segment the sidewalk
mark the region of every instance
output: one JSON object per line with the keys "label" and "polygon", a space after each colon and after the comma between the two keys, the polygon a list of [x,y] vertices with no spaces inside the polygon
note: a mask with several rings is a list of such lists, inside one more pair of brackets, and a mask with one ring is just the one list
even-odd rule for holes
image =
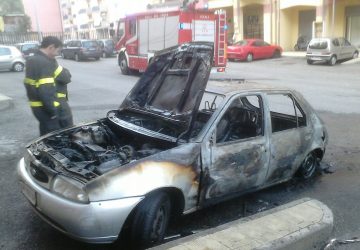
{"label": "sidewalk", "polygon": [[289,249],[296,250],[321,249],[329,239],[333,226],[333,216],[331,210],[322,203],[314,199],[304,198],[252,216],[241,219],[225,224],[213,229],[206,230],[196,234],[167,243],[151,249],[156,250],[172,249],[173,250],[197,250],[220,249],[239,249],[243,250],[252,249],[262,250],[267,249]]}
{"label": "sidewalk", "polygon": [[6,96],[1,94],[0,92],[0,111],[3,110],[4,110],[12,106],[13,105],[12,98]]}
{"label": "sidewalk", "polygon": [[282,54],[282,56],[287,57],[304,57],[305,59],[306,55],[306,51],[283,51]]}

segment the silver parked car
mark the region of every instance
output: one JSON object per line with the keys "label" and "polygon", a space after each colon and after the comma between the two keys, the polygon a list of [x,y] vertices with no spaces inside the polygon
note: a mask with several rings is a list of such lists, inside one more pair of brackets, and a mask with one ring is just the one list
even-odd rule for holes
{"label": "silver parked car", "polygon": [[359,54],[358,49],[354,46],[347,40],[341,37],[336,38],[315,38],[311,40],[307,48],[306,58],[308,64],[313,64],[313,62],[321,61],[329,64],[330,65],[335,65],[338,60],[342,60],[346,59],[357,58]]}
{"label": "silver parked car", "polygon": [[243,84],[214,80],[208,81],[214,54],[212,43],[199,42],[186,44],[159,52],[118,109],[109,111],[106,117],[94,122],[45,135],[29,144],[24,157],[19,163],[18,174],[23,193],[37,214],[56,229],[72,237],[85,242],[106,243],[115,241],[126,228],[130,234],[129,241],[144,247],[159,243],[163,239],[171,216],[190,213],[220,201],[268,187],[288,180],[296,174],[306,179],[314,176],[318,163],[323,157],[328,139],[327,131],[316,113],[300,94],[292,90],[248,83]]}
{"label": "silver parked car", "polygon": [[24,70],[25,60],[23,57],[22,53],[15,47],[14,46],[10,46],[0,45],[0,70],[12,70],[10,71],[20,72]]}

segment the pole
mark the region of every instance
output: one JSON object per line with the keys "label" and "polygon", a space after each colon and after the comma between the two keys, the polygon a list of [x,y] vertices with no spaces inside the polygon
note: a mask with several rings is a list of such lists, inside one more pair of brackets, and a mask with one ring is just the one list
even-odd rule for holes
{"label": "pole", "polygon": [[40,41],[41,43],[42,37],[40,30],[40,26],[38,17],[37,12],[36,1],[38,0],[32,0],[33,4],[35,17],[37,29],[39,43]]}
{"label": "pole", "polygon": [[333,0],[332,13],[332,36],[334,36],[335,24],[335,6],[336,0]]}

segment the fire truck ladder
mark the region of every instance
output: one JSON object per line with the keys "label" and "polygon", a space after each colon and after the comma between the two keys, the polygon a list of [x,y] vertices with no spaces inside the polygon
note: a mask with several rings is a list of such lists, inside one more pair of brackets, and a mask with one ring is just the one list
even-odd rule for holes
{"label": "fire truck ladder", "polygon": [[225,60],[226,60],[225,56],[226,36],[225,38],[226,30],[225,32],[226,26],[226,12],[223,10],[219,10],[218,13],[219,22],[218,29],[219,38],[218,45],[218,49],[217,47],[218,53],[218,60],[217,64],[220,65],[221,65],[225,64]]}

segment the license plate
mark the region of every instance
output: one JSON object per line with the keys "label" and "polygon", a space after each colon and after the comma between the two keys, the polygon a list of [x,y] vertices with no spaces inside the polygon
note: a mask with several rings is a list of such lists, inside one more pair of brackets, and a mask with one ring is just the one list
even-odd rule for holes
{"label": "license plate", "polygon": [[29,200],[31,204],[35,206],[36,204],[36,192],[31,188],[25,184],[22,183],[21,186],[22,193],[23,193],[25,197]]}
{"label": "license plate", "polygon": [[313,60],[323,60],[319,57],[312,57]]}

